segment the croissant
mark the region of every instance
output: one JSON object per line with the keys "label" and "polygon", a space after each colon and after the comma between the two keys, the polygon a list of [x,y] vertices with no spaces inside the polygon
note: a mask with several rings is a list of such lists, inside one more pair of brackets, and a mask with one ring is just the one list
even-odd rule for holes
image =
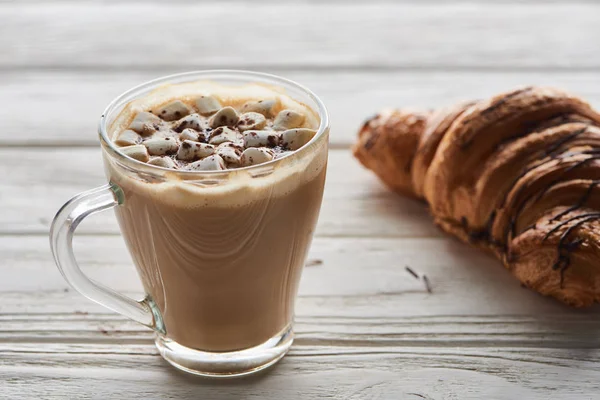
{"label": "croissant", "polygon": [[577,307],[589,306],[600,299],[600,114],[582,99],[557,89],[544,87],[525,87],[484,100],[461,103],[435,111],[385,110],[366,121],[359,131],[358,141],[353,148],[354,156],[393,190],[426,201],[436,224],[449,233],[496,256],[522,284],[540,293]]}

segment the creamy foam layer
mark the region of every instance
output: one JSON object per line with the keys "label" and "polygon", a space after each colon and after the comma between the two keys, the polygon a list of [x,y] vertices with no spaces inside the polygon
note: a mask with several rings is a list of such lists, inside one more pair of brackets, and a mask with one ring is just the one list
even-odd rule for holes
{"label": "creamy foam layer", "polygon": [[[109,175],[114,182],[123,187],[136,192],[142,192],[157,201],[184,208],[211,207],[240,207],[260,200],[267,196],[284,196],[295,190],[298,186],[315,179],[326,166],[327,160],[326,151],[315,151],[322,146],[317,138],[299,150],[279,160],[254,167],[215,173],[199,173],[189,174],[156,168],[158,179],[143,179],[116,164],[113,160],[107,158],[106,163]],[[306,118],[303,127],[318,129],[320,122],[318,114],[308,106],[288,96],[283,88],[255,83],[236,86],[224,85],[209,81],[198,81],[189,83],[162,85],[145,96],[132,101],[124,107],[109,127],[109,137],[114,138],[129,127],[132,121],[139,112],[156,109],[174,100],[179,100],[192,104],[196,98],[203,95],[216,97],[221,103],[239,109],[248,101],[259,100],[276,100],[278,105],[276,111],[290,109],[304,114]]]}
{"label": "creamy foam layer", "polygon": [[290,109],[304,114],[306,118],[303,127],[318,129],[320,121],[317,113],[306,105],[292,98],[286,94],[284,89],[279,87],[255,83],[236,86],[219,84],[211,81],[198,81],[180,84],[166,84],[156,88],[145,96],[129,102],[109,126],[109,135],[111,139],[128,128],[131,122],[139,112],[152,110],[160,107],[174,100],[180,100],[191,105],[198,96],[212,96],[218,99],[222,104],[231,106],[239,110],[246,102],[254,100],[279,100],[279,104],[275,112],[285,109]]}

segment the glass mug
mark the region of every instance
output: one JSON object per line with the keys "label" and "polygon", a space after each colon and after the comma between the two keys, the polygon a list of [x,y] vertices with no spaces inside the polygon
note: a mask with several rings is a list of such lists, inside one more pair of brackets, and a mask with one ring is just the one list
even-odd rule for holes
{"label": "glass mug", "polygon": [[[327,160],[329,125],[327,112],[321,100],[309,90],[289,80],[266,74],[242,71],[200,71],[169,76],[140,85],[119,96],[106,108],[99,122],[99,133],[108,184],[79,194],[66,203],[57,213],[50,231],[51,246],[56,263],[66,281],[76,290],[93,301],[153,329],[156,334],[155,343],[162,356],[175,367],[194,374],[209,376],[234,376],[252,373],[272,365],[285,355],[293,341],[293,314],[298,285],[321,205]],[[308,106],[318,117],[319,125],[316,135],[302,148],[284,157],[263,164],[224,171],[187,171],[168,169],[143,163],[123,155],[110,139],[111,125],[126,105],[167,84],[172,88],[185,88],[194,81],[209,81],[232,87],[248,84],[267,85]],[[143,284],[146,296],[142,301],[136,301],[86,277],[77,265],[72,246],[73,232],[87,215],[111,208],[115,210],[121,231]]]}

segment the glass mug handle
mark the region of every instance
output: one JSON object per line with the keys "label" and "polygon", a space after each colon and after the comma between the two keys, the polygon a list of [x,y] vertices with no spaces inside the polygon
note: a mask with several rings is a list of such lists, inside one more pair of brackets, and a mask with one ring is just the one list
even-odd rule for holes
{"label": "glass mug handle", "polygon": [[73,235],[80,222],[86,217],[97,212],[110,209],[122,203],[123,199],[123,194],[120,188],[113,184],[108,184],[80,193],[65,203],[55,216],[50,229],[50,242],[55,262],[66,281],[77,291],[89,299],[111,310],[121,314],[150,328],[159,331],[163,331],[161,321],[151,300],[147,298],[141,301],[134,300],[88,278],[81,270],[75,258],[72,245]]}

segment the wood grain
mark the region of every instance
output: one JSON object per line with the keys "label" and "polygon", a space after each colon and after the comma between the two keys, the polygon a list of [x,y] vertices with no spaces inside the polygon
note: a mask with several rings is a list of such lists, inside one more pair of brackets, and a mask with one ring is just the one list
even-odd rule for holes
{"label": "wood grain", "polygon": [[[394,347],[405,347],[439,348],[450,347],[503,349],[508,348],[547,349],[590,350],[591,356],[581,362],[600,360],[598,351],[600,323],[561,314],[537,318],[513,316],[482,316],[410,317],[346,318],[334,316],[297,316],[296,321],[296,335],[295,344],[299,352],[307,356],[316,353],[316,347],[320,353],[327,352],[324,347],[331,346],[330,353],[368,353],[370,348],[379,348],[381,352],[387,352]],[[33,352],[36,343],[44,344],[45,349],[36,349],[41,353],[59,353],[70,347],[69,352],[83,353],[94,349],[94,344],[115,345],[113,349],[105,348],[103,352],[114,354],[131,353],[128,349],[116,346],[152,345],[154,337],[150,330],[120,316],[78,311],[66,313],[48,313],[44,315],[20,314],[1,314],[2,327],[0,331],[0,352],[21,351]],[[155,354],[155,350],[142,349],[144,353]],[[594,369],[600,371],[600,366],[596,365]]]}
{"label": "wood grain", "polygon": [[[598,389],[600,346],[598,309],[576,311],[520,288],[496,262],[477,251],[447,238],[419,239],[316,238],[309,257],[323,262],[304,270],[297,310],[297,337],[290,355],[270,372],[253,378],[224,384],[183,376],[167,366],[154,349],[150,331],[83,298],[67,288],[52,264],[45,237],[22,237],[0,236],[0,251],[6,255],[0,292],[0,382],[6,382],[2,394],[41,394],[41,387],[51,387],[50,398],[76,393],[82,398],[110,397],[121,391],[131,398],[181,396],[263,397],[294,398],[386,398],[413,393],[432,399],[507,398],[526,395],[528,399],[541,399],[551,389],[554,399],[586,394]],[[89,276],[133,296],[141,291],[120,237],[84,236],[75,243],[78,259]],[[432,295],[398,263],[399,257],[420,274],[427,274],[435,285]]]}
{"label": "wood grain", "polygon": [[[139,347],[121,346],[130,353],[120,354],[104,354],[108,346],[96,345],[93,349],[82,353],[45,354],[22,352],[7,354],[0,362],[0,377],[5,383],[3,393],[14,399],[25,393],[50,399],[69,397],[75,395],[79,398],[115,398],[127,393],[127,398],[136,399],[160,398],[291,399],[304,398],[359,399],[405,399],[409,400],[468,399],[513,400],[517,398],[544,400],[552,393],[552,399],[592,398],[586,396],[598,389],[598,370],[588,368],[593,362],[583,363],[564,350],[510,349],[478,349],[448,348],[431,350],[426,348],[390,348],[387,353],[373,347],[354,354],[332,354],[331,347],[315,348],[325,353],[305,356],[295,348],[283,361],[267,373],[237,381],[209,381],[184,375],[173,370],[155,354],[139,354]],[[593,357],[597,351],[585,352]]]}
{"label": "wood grain", "polygon": [[[267,72],[285,76],[301,83],[315,91],[325,102],[330,112],[332,129],[331,142],[335,148],[349,147],[355,140],[357,130],[366,117],[374,114],[386,106],[427,108],[444,106],[460,100],[482,98],[520,86],[533,84],[558,86],[572,91],[588,100],[596,107],[600,107],[600,74],[593,72],[582,72],[575,74],[567,72],[516,72],[494,71],[438,72],[405,71],[387,72],[360,71],[350,72],[341,70],[332,72],[271,69]],[[133,72],[112,71],[108,72],[36,71],[7,72],[0,74],[0,104],[5,104],[0,109],[0,145],[11,146],[97,146],[97,122],[106,105],[120,93],[142,82],[170,73],[174,70],[160,69],[155,71]]]}
{"label": "wood grain", "polygon": [[[347,318],[388,318],[430,316],[525,316],[546,318],[550,315],[568,315],[586,320],[597,314],[600,309],[574,310],[523,288],[496,260],[481,252],[447,237],[426,239],[412,238],[328,238],[316,237],[307,260],[321,260],[321,265],[306,266],[303,274],[297,316],[319,316]],[[0,282],[0,313],[11,314],[69,313],[76,310],[96,313],[109,312],[71,291],[54,265],[46,236],[1,236],[0,249],[3,255],[3,278]],[[139,280],[120,236],[90,236],[75,237],[75,253],[85,272],[93,279],[138,298],[143,297]],[[406,264],[421,275],[427,275],[432,284],[433,292],[429,294],[421,280],[416,279],[405,270]],[[564,325],[558,317],[555,325]]]}
{"label": "wood grain", "polygon": [[[325,3],[287,4],[235,3],[235,9],[214,3],[188,4],[185,9],[173,8],[166,3],[83,4],[66,3],[1,4],[0,16],[0,66],[18,68],[24,67],[127,68],[169,67],[182,68],[237,67],[316,66],[329,68],[343,66],[357,67],[494,68],[575,68],[592,69],[600,65],[600,27],[596,18],[600,8],[596,3],[557,4],[553,3],[507,5],[491,3],[466,3],[386,4],[384,9],[378,4]],[[248,30],[247,25],[256,21],[269,21],[255,24]]]}

